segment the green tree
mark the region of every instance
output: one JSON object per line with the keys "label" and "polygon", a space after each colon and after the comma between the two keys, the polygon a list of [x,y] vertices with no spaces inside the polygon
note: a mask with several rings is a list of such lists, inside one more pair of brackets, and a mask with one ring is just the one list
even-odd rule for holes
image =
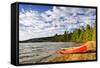
{"label": "green tree", "polygon": [[85,34],[85,30],[83,26],[82,25],[80,33],[80,37],[79,38],[81,42],[82,42],[86,41],[84,40]]}
{"label": "green tree", "polygon": [[92,40],[96,40],[96,22],[95,22],[93,30],[93,32],[92,35],[93,33]]}

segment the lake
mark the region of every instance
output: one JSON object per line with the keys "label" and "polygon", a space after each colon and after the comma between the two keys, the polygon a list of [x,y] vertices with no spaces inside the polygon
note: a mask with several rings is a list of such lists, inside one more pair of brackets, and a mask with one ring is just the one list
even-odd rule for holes
{"label": "lake", "polygon": [[73,47],[78,46],[80,45],[73,42],[35,42],[33,43],[19,43],[19,64],[35,63],[38,63],[49,62],[48,58],[53,57],[54,57],[58,49],[59,50],[61,48]]}

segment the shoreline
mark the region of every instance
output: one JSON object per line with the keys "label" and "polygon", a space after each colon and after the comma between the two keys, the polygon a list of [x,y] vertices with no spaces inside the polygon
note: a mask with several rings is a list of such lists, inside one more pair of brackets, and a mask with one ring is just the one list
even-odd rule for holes
{"label": "shoreline", "polygon": [[[76,61],[89,60],[95,60],[96,58],[96,51],[93,51],[81,53],[82,52],[78,53],[64,54],[59,54],[59,52],[57,52],[61,49],[57,49],[56,51],[47,51],[47,54],[46,54],[41,57],[37,56],[39,57],[35,57],[38,59],[35,59],[34,57],[29,60],[28,59],[26,56],[27,60],[26,58],[27,61],[24,61],[24,59],[20,59],[20,64],[33,63],[42,63],[55,62],[63,62],[67,61],[65,62],[70,61]],[[73,46],[71,47],[77,47],[83,45],[84,45],[84,43],[77,43]],[[92,41],[89,41],[85,43],[86,44],[88,44]],[[95,49],[90,47],[89,45],[88,48],[95,50]],[[93,40],[93,42],[94,42],[94,41]],[[21,62],[21,60],[22,60],[22,61]]]}
{"label": "shoreline", "polygon": [[[52,62],[56,62],[69,61],[76,61],[89,60],[96,60],[96,41],[89,41],[85,43],[80,46],[86,46],[87,47],[87,51],[85,52],[79,52],[75,53],[73,52],[74,53],[61,54],[58,52],[59,55],[61,55],[56,57],[53,59],[49,61]],[[70,49],[69,48],[69,50],[70,50]],[[72,51],[72,50],[71,49],[71,51]]]}

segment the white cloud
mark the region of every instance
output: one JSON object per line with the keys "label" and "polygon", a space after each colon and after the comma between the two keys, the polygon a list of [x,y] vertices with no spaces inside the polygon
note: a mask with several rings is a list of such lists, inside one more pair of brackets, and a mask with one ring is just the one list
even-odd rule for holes
{"label": "white cloud", "polygon": [[72,32],[70,31],[76,28],[78,28],[87,24],[88,22],[91,26],[91,23],[94,23],[95,19],[95,9],[81,8],[64,7],[58,7],[54,6],[51,10],[48,10],[44,12],[41,12],[41,13],[37,11],[32,10],[26,11],[25,11],[23,7],[22,10],[19,14],[19,40],[24,40],[32,38],[46,37],[55,35],[56,34],[62,34],[66,31]]}

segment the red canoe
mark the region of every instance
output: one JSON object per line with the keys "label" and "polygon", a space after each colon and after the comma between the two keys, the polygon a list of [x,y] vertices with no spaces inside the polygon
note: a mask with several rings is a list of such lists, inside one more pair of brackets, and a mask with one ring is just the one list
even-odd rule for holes
{"label": "red canoe", "polygon": [[59,53],[64,54],[76,53],[80,53],[87,52],[87,47],[83,45],[84,46],[76,47],[75,47],[71,49],[72,48],[64,49],[65,48],[61,49],[60,49]]}

